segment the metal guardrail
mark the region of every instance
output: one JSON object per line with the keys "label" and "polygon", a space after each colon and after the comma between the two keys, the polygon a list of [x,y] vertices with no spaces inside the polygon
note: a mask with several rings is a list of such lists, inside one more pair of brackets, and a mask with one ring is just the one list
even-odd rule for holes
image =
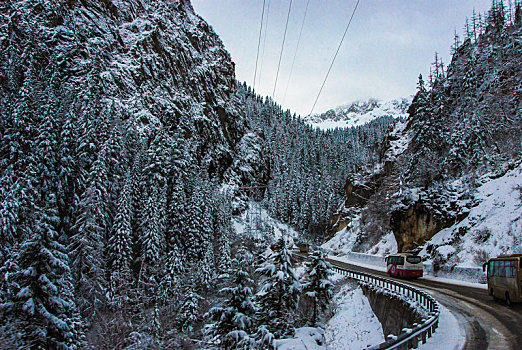
{"label": "metal guardrail", "polygon": [[330,260],[332,267],[335,271],[352,279],[366,283],[383,289],[393,294],[400,295],[418,303],[424,308],[429,317],[423,319],[421,325],[413,324],[414,328],[410,329],[403,329],[403,333],[396,336],[388,336],[392,338],[378,345],[368,347],[367,350],[413,349],[417,347],[419,342],[426,343],[427,339],[430,338],[437,328],[439,323],[440,309],[438,302],[428,294],[413,287],[405,284],[362,272],[355,271],[339,266],[335,265],[335,261]]}

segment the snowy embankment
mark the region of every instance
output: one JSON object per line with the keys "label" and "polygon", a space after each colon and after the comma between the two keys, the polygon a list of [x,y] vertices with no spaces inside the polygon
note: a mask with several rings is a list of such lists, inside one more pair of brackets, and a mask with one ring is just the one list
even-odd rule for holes
{"label": "snowy embankment", "polygon": [[[291,247],[297,240],[299,235],[293,228],[270,216],[267,210],[258,203],[251,201],[248,204],[248,208],[239,216],[233,218],[233,228],[237,235],[247,235],[259,239],[267,239],[275,241],[283,236],[285,237]],[[270,236],[266,236],[268,232]]]}
{"label": "snowy embankment", "polygon": [[334,295],[331,308],[335,312],[325,325],[324,330],[319,328],[305,327],[297,329],[294,338],[276,340],[277,350],[314,350],[341,349],[345,350],[366,348],[369,345],[377,345],[384,341],[384,335],[382,327],[377,317],[374,313],[367,298],[363,293],[362,289],[356,284],[349,281],[343,276],[337,273],[332,276],[332,280],[342,284],[338,292]]}
{"label": "snowy embankment", "polygon": [[[437,250],[444,260],[461,267],[478,267],[489,258],[495,257],[501,254],[522,253],[522,162],[513,169],[502,174],[489,174],[478,181],[482,184],[475,191],[474,197],[476,205],[470,209],[468,216],[463,220],[452,226],[438,233],[428,242],[437,247]],[[420,254],[426,254],[427,244]],[[458,241],[454,238],[458,236]]]}
{"label": "snowy embankment", "polygon": [[358,285],[346,284],[341,289],[336,295],[334,299],[336,306],[336,312],[326,325],[325,334],[326,341],[330,349],[361,349],[365,348],[369,345],[376,345],[384,342],[384,336],[383,329],[377,317],[374,313],[367,298],[363,293],[362,289]]}
{"label": "snowy embankment", "polygon": [[327,348],[324,336],[324,332],[321,328],[307,327],[297,328],[295,332],[295,337],[291,339],[281,339],[275,340],[275,346],[277,350],[326,350]]}

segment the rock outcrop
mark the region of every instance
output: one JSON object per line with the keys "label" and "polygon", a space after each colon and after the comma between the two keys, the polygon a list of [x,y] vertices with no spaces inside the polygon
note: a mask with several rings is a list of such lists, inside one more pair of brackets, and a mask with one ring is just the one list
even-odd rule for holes
{"label": "rock outcrop", "polygon": [[372,176],[364,182],[362,182],[353,175],[348,177],[344,186],[345,199],[341,207],[332,217],[326,230],[326,235],[327,239],[331,238],[338,232],[346,228],[350,223],[356,214],[360,212],[365,206],[371,196],[373,196],[380,185],[381,176]]}
{"label": "rock outcrop", "polygon": [[450,226],[455,222],[451,218],[444,215],[439,212],[437,213],[429,207],[420,199],[408,207],[399,209],[392,212],[390,218],[390,226],[394,234],[398,247],[398,252],[404,252],[414,250],[429,240],[438,232],[442,229]]}

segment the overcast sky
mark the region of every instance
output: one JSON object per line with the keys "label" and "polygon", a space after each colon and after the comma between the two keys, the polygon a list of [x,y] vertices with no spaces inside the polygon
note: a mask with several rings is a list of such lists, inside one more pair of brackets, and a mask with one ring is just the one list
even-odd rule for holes
{"label": "overcast sky", "polygon": [[[446,65],[450,59],[450,51],[455,29],[462,35],[466,17],[471,17],[473,9],[484,14],[489,8],[492,0],[360,0],[359,6],[314,112],[318,113],[356,100],[369,98],[388,99],[407,96],[414,93],[419,73],[427,76],[436,51],[441,55]],[[294,112],[305,116],[309,113],[357,0],[310,0],[308,11],[290,82],[289,76],[307,0],[293,0],[288,29],[275,96],[275,101]],[[214,29],[221,38],[236,65],[236,78],[253,86],[254,74],[263,0],[192,0],[193,7]],[[262,95],[272,95],[288,9],[290,0],[265,0],[269,8],[266,38],[262,37],[256,84],[256,91]]]}

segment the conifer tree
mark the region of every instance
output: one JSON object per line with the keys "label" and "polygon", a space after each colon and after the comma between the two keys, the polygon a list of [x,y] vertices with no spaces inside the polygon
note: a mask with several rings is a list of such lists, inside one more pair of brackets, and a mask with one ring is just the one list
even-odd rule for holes
{"label": "conifer tree", "polygon": [[107,251],[108,266],[110,270],[109,284],[110,294],[113,298],[119,299],[119,296],[123,296],[128,288],[132,277],[131,273],[132,253],[132,199],[131,186],[132,178],[129,171],[124,180],[124,184],[118,202],[112,232],[108,242]]}
{"label": "conifer tree", "polygon": [[303,290],[306,296],[310,298],[313,302],[313,312],[311,322],[311,326],[316,326],[319,311],[324,311],[331,300],[332,296],[332,290],[333,286],[328,278],[332,273],[330,264],[326,260],[325,254],[320,250],[315,250],[312,254],[309,261],[306,265],[306,280],[303,286]]}
{"label": "conifer tree", "polygon": [[292,312],[294,312],[297,306],[300,290],[300,284],[293,270],[290,259],[290,253],[285,242],[282,238],[276,243],[274,252],[256,271],[264,278],[261,289],[256,296],[259,324],[264,325],[273,333],[275,337],[282,337],[291,333],[293,329],[291,319]]}
{"label": "conifer tree", "polygon": [[188,284],[188,289],[185,293],[185,297],[179,311],[179,322],[180,328],[183,332],[192,333],[195,323],[199,320],[199,316],[200,304],[203,299],[194,289],[194,285],[191,283]]}
{"label": "conifer tree", "polygon": [[51,208],[56,205],[51,194],[46,208],[39,212],[31,238],[22,245],[18,260],[19,271],[13,274],[12,278],[18,286],[16,294],[12,296],[11,309],[13,317],[12,321],[18,326],[21,338],[19,339],[21,347],[37,348],[50,348],[76,349],[80,344],[82,331],[73,297],[72,286],[66,250],[58,241],[55,227],[58,220],[56,209]]}
{"label": "conifer tree", "polygon": [[216,345],[226,349],[247,349],[253,341],[251,335],[254,324],[255,307],[252,298],[252,289],[253,281],[250,276],[248,271],[253,261],[253,256],[242,248],[238,253],[237,257],[232,261],[232,265],[227,274],[223,276],[224,282],[227,286],[221,289],[220,292],[225,298],[222,304],[211,309],[206,316],[211,322],[206,329],[206,333]]}
{"label": "conifer tree", "polygon": [[56,157],[57,133],[54,114],[48,108],[42,115],[39,134],[35,146],[36,152],[31,160],[34,164],[28,168],[29,174],[33,174],[33,195],[32,210],[33,214],[30,218],[29,237],[20,247],[17,257],[17,271],[13,273],[12,279],[17,288],[10,294],[8,306],[11,320],[15,326],[20,347],[35,348],[51,348],[76,349],[82,340],[82,329],[73,296],[69,260],[65,247],[59,242],[57,229],[60,223],[57,207],[56,191],[57,187]]}
{"label": "conifer tree", "polygon": [[[79,301],[78,305],[83,312],[92,307],[95,309],[103,303],[103,299],[106,293],[106,283],[103,272],[104,268],[103,256],[106,233],[109,227],[110,217],[109,209],[108,181],[108,173],[105,161],[105,148],[103,148],[94,162],[88,178],[88,186],[83,194],[79,204],[76,223],[72,229],[75,233],[71,240],[68,250],[71,258],[71,267],[76,296]],[[88,312],[92,314],[93,310]]]}

